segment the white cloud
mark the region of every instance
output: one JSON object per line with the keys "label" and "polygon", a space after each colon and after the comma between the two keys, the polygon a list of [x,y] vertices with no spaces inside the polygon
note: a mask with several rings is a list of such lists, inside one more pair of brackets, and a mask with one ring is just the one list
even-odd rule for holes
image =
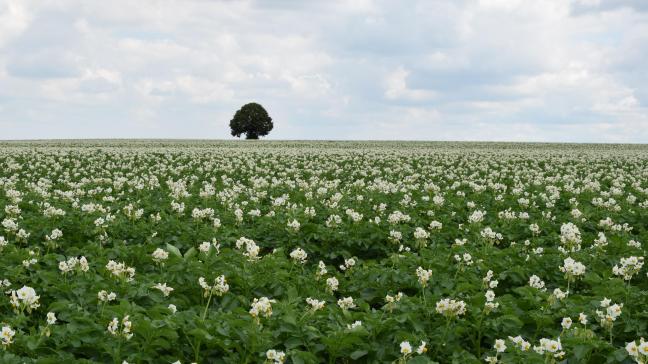
{"label": "white cloud", "polygon": [[421,101],[433,98],[434,96],[434,92],[430,90],[414,89],[409,88],[407,84],[407,79],[410,74],[411,73],[401,66],[400,65],[397,69],[387,74],[385,78],[385,90],[384,94],[387,99],[402,99],[416,101]]}
{"label": "white cloud", "polygon": [[[7,138],[108,136],[133,137],[204,137],[207,129],[212,136],[227,137],[229,117],[243,104],[253,100],[264,104],[277,123],[270,138],[455,139],[614,141],[648,141],[648,78],[643,64],[648,56],[648,6],[629,0],[551,0],[543,1],[499,0],[415,1],[404,7],[401,3],[366,0],[320,2],[282,1],[212,1],[190,0],[181,2],[116,0],[111,2],[0,0],[0,123]],[[119,123],[120,128],[105,128],[109,122]]]}
{"label": "white cloud", "polygon": [[31,21],[31,17],[25,6],[24,2],[20,0],[6,0],[0,3],[0,47],[2,47],[13,38],[20,34],[20,33],[26,29]]}

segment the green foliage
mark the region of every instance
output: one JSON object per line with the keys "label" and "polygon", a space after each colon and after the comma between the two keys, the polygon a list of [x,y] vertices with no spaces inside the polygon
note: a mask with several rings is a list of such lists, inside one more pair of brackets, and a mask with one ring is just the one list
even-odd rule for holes
{"label": "green foliage", "polygon": [[261,136],[266,136],[273,128],[272,118],[268,114],[266,110],[259,103],[248,103],[236,112],[230,123],[231,132],[232,136],[240,137],[242,133],[245,134],[247,139],[257,139]]}
{"label": "green foliage", "polygon": [[[0,249],[4,297],[0,297],[0,322],[16,334],[0,353],[2,363],[140,363],[264,363],[269,349],[284,352],[286,363],[482,363],[489,355],[504,363],[632,363],[625,344],[648,336],[648,282],[643,268],[629,282],[612,272],[624,257],[645,257],[645,246],[628,242],[647,242],[647,153],[628,147],[615,152],[591,146],[547,147],[416,144],[276,143],[252,148],[234,143],[208,144],[79,144],[64,146],[0,144],[0,234],[6,243]],[[11,292],[25,286],[35,288],[40,307],[17,314],[11,304]],[[560,301],[553,289],[567,291],[568,281],[559,268],[568,256],[585,265],[586,273],[569,284],[569,295]],[[569,221],[579,227],[582,249],[562,253],[561,227]],[[610,330],[597,319],[604,297],[624,306]],[[437,312],[437,303],[446,298],[465,302],[466,313],[449,319]],[[564,355],[540,355],[533,350],[543,338],[560,341]],[[132,321],[132,338],[114,336],[107,329],[112,319]],[[253,317],[250,312],[254,298],[273,299],[271,316]],[[210,285],[223,274],[230,289],[220,295],[200,287],[200,276]],[[106,266],[111,260],[136,269],[132,280],[112,274]],[[87,272],[77,267],[64,274],[59,264],[81,255],[88,260]],[[252,239],[258,248],[258,259],[250,259],[241,238]],[[429,282],[423,288],[416,274],[418,266],[433,271]],[[519,350],[509,338],[519,336],[530,344],[529,350]],[[337,301],[352,296],[355,307],[343,311]],[[545,284],[544,290],[529,286],[530,276],[537,275]],[[497,308],[487,312],[487,291],[492,289]],[[476,209],[487,212],[481,222],[467,221]],[[483,236],[487,227],[503,236],[493,242]],[[291,255],[298,247],[308,253],[303,264]],[[114,301],[99,301],[99,291],[115,292]],[[507,350],[497,354],[493,346],[498,339],[505,340]],[[313,311],[306,298],[325,302],[322,309]],[[326,280],[335,277],[340,284],[336,291],[328,289]],[[423,242],[416,238],[417,227],[430,234]],[[174,289],[167,296],[155,286],[162,283]],[[165,259],[153,259],[157,248],[169,254]],[[400,344],[411,343],[412,353],[403,355]],[[47,325],[47,312],[56,314],[57,323]],[[606,245],[594,243],[601,232],[607,237]],[[564,317],[574,320],[569,329],[560,326]],[[60,238],[48,238],[56,228],[63,232]],[[580,312],[588,316],[587,325],[578,321]],[[529,225],[538,224],[540,231],[533,234]],[[396,210],[408,217],[395,221]],[[31,235],[20,239],[19,229]],[[425,350],[416,351],[424,340]]]}

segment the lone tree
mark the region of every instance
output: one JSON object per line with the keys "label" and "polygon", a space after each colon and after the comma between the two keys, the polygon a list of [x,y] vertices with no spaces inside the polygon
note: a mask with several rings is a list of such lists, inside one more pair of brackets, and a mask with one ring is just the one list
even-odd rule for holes
{"label": "lone tree", "polygon": [[231,132],[232,136],[240,137],[242,134],[246,134],[246,139],[259,139],[259,136],[266,136],[273,128],[272,118],[268,114],[266,110],[259,103],[248,103],[236,112],[233,118],[230,122]]}

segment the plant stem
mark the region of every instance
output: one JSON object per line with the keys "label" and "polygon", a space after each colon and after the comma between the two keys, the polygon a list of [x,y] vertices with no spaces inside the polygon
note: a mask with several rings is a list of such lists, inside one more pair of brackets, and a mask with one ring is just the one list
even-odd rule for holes
{"label": "plant stem", "polygon": [[477,330],[477,334],[476,349],[478,355],[476,356],[481,359],[481,347],[482,329],[481,325],[482,327],[483,315],[483,310],[478,322]]}
{"label": "plant stem", "polygon": [[208,297],[208,300],[201,318],[202,321],[204,321],[206,317],[209,306],[211,301],[212,296],[212,292],[210,289],[210,293]]}

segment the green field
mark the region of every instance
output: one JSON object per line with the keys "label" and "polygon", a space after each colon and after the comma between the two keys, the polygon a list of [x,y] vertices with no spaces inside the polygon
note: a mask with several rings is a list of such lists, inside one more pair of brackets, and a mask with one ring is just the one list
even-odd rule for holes
{"label": "green field", "polygon": [[648,315],[648,277],[642,263],[648,238],[648,145],[626,145],[423,142],[306,142],[114,141],[109,140],[0,142],[0,280],[4,294],[0,299],[1,363],[427,363],[648,363]]}

